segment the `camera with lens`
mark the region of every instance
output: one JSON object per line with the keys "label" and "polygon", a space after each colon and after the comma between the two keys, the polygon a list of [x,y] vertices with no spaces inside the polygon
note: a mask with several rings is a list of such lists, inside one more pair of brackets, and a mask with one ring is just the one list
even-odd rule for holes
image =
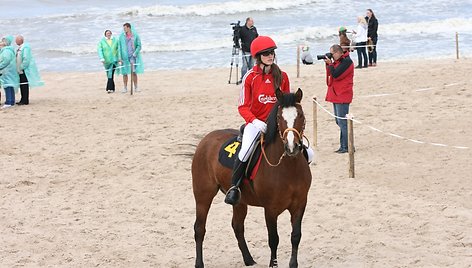
{"label": "camera with lens", "polygon": [[240,35],[240,31],[242,28],[241,24],[240,26],[240,22],[239,19],[237,23],[230,23],[230,25],[234,26],[232,27],[233,31],[233,46],[236,48],[240,48],[240,42],[239,44]]}
{"label": "camera with lens", "polygon": [[325,58],[332,59],[333,57],[332,53],[328,53],[330,52],[327,53],[323,55],[317,55],[317,60],[324,60]]}

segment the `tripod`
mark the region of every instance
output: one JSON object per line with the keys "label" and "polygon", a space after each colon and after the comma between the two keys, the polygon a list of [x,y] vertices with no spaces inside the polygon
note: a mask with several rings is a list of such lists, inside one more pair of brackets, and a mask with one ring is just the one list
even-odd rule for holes
{"label": "tripod", "polygon": [[234,61],[236,62],[235,68],[236,76],[236,80],[235,84],[238,85],[239,83],[238,77],[239,61],[239,48],[233,45],[232,53],[231,58],[231,64],[229,76],[228,84],[231,84],[231,80],[233,67]]}

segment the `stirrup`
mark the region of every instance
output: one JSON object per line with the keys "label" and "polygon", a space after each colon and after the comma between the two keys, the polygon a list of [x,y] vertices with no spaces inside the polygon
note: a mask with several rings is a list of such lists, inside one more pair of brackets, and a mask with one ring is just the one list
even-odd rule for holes
{"label": "stirrup", "polygon": [[[241,192],[238,186],[232,185],[228,190],[225,197],[224,202],[233,206],[238,204],[240,200],[241,196]],[[230,192],[232,195],[232,200],[230,197]],[[232,192],[232,191],[236,191],[237,192]]]}
{"label": "stirrup", "polygon": [[235,188],[236,188],[237,192],[238,190],[240,194],[241,192],[241,191],[238,186],[234,185],[230,187],[227,192],[226,195],[232,190]]}

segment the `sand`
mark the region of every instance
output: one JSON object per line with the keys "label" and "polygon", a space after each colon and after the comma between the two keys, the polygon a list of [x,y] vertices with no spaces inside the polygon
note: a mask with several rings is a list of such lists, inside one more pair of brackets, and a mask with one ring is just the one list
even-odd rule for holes
{"label": "sand", "polygon": [[[236,108],[239,86],[228,84],[229,68],[220,69],[147,72],[139,77],[141,91],[133,95],[105,92],[105,75],[101,73],[42,73],[46,86],[31,90],[30,105],[0,111],[0,260],[1,267],[96,267],[193,267],[195,259],[193,228],[195,214],[190,171],[193,152],[200,139],[214,129],[238,127],[242,122]],[[378,67],[359,70],[355,72],[355,97],[350,111],[362,124],[354,123],[356,178],[348,178],[348,156],[337,154],[339,131],[332,117],[319,107],[316,160],[311,166],[313,179],[303,225],[299,256],[299,267],[472,267],[472,164],[472,97],[472,60],[424,60],[409,62],[380,62]],[[204,248],[205,267],[244,267],[231,227],[231,207],[223,203],[223,194],[217,194],[210,211]],[[317,96],[322,106],[331,111],[333,105],[324,101],[325,85],[323,64],[301,67],[301,78],[296,78],[296,66],[280,66],[290,74],[292,88],[304,89],[303,104],[307,119],[307,136],[313,141],[313,96]],[[258,267],[267,267],[270,254],[262,208],[250,207],[246,222],[246,239]],[[286,211],[279,219],[280,241],[278,255],[280,267],[288,267],[291,248],[289,215]],[[422,144],[395,137],[388,133],[427,143]],[[120,77],[115,79],[120,89]],[[369,125],[384,132],[374,131]]]}

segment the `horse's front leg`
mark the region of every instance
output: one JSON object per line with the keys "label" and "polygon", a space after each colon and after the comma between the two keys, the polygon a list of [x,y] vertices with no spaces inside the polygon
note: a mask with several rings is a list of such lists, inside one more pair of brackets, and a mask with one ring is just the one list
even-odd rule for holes
{"label": "horse's front leg", "polygon": [[272,268],[278,267],[277,258],[277,249],[279,242],[279,238],[277,230],[277,221],[278,215],[272,213],[266,209],[265,210],[265,217],[268,233],[268,238],[269,246],[271,250],[271,256],[270,260],[269,267],[274,267]]}
{"label": "horse's front leg", "polygon": [[298,262],[297,258],[298,254],[298,249],[301,238],[301,225],[304,212],[305,208],[305,206],[294,211],[290,211],[291,215],[292,231],[291,236],[292,252],[290,261],[289,266],[291,268],[297,268],[298,266]]}
{"label": "horse's front leg", "polygon": [[235,235],[237,239],[239,248],[242,254],[244,262],[246,266],[251,266],[256,264],[248,249],[244,234],[244,224],[245,218],[247,214],[247,205],[243,204],[239,204],[233,207],[233,212],[232,225]]}

